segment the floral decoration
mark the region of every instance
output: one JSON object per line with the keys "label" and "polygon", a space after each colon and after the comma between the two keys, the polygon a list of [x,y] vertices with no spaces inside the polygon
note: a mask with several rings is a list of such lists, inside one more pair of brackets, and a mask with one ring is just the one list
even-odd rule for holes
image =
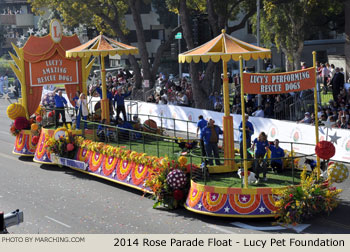
{"label": "floral decoration", "polygon": [[76,150],[78,145],[77,144],[74,140],[74,137],[71,130],[68,130],[68,134],[65,136],[60,136],[58,140],[57,140],[53,137],[48,136],[48,135],[45,137],[46,141],[46,147],[47,145],[49,151],[61,157],[70,158],[70,159],[74,158]]}
{"label": "floral decoration", "polygon": [[273,191],[278,195],[279,199],[274,203],[277,208],[276,213],[277,222],[286,225],[290,224],[294,225],[299,224],[315,215],[323,213],[329,214],[339,203],[339,194],[342,190],[332,186],[332,183],[328,180],[317,179],[317,175],[316,172],[312,172],[308,177],[306,174],[306,168],[305,166],[301,176],[301,183],[297,186],[292,186],[285,189],[277,189]]}

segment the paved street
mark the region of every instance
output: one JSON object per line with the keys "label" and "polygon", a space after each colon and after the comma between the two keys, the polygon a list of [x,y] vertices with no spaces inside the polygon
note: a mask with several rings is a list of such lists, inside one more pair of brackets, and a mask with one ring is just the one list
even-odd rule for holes
{"label": "paved street", "polygon": [[[37,234],[68,233],[72,234],[87,233],[103,234],[110,233],[128,233],[144,234],[163,233],[167,234],[202,233],[208,234],[213,233],[264,233],[268,231],[257,231],[235,227],[231,222],[241,222],[252,226],[271,227],[272,219],[248,219],[217,218],[195,214],[184,209],[173,211],[152,208],[154,201],[147,196],[143,196],[141,192],[110,182],[105,181],[67,168],[60,168],[56,166],[43,165],[32,162],[30,158],[20,158],[12,154],[15,138],[9,132],[10,119],[6,116],[6,109],[9,104],[6,100],[0,99],[0,190],[0,211],[9,212],[18,208],[24,212],[24,223],[8,229],[10,233]],[[345,190],[341,195],[342,203],[330,216],[320,217],[306,223],[312,225],[301,232],[306,233],[350,233],[350,179],[339,186]],[[297,233],[294,229],[272,231],[275,233]]]}

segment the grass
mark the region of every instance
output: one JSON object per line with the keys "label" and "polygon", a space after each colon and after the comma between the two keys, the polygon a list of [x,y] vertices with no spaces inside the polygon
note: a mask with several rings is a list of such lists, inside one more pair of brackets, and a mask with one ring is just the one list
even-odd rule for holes
{"label": "grass", "polygon": [[[225,187],[242,187],[242,182],[235,171],[234,173],[214,174],[210,174],[209,178],[207,178],[205,182],[203,178],[196,180],[196,183],[203,184],[210,186]],[[293,175],[291,170],[287,170],[280,174],[274,174],[271,170],[267,174],[268,181],[266,182],[261,180],[258,184],[249,185],[250,188],[263,187],[281,187],[286,186],[293,185]],[[300,176],[301,170],[294,170],[294,184],[298,184],[300,181]],[[262,176],[260,174],[260,179]]]}
{"label": "grass", "polygon": [[332,100],[333,99],[333,95],[332,92],[327,92],[327,94],[324,94],[323,91],[320,92],[321,96],[321,100],[322,106],[328,105],[329,104],[329,100]]}
{"label": "grass", "polygon": [[[140,153],[141,152],[151,156],[159,156],[157,157],[167,156],[171,159],[177,159],[177,157],[182,151],[178,144],[170,139],[164,139],[161,135],[159,138],[146,136],[138,139],[133,139],[131,140],[123,138],[119,134],[119,137],[110,142],[104,142],[107,144],[114,146],[124,146],[125,149],[129,149]],[[203,175],[198,173],[192,178],[198,183],[211,186],[224,187],[242,187],[242,182],[235,171],[231,173],[210,174],[210,176],[204,179]],[[287,186],[300,183],[300,170],[295,170],[293,175],[291,170],[287,170],[280,174],[276,174],[269,170],[267,174],[268,182],[262,181],[258,184],[249,185],[250,188],[265,187],[276,187]],[[201,148],[197,148],[193,150],[194,157],[188,157],[188,163],[192,163],[198,166],[202,163],[201,154]],[[99,139],[94,136],[93,134],[84,136],[88,139],[99,141]],[[236,162],[239,162],[240,157],[236,155]],[[223,152],[220,152],[220,157],[223,158]],[[54,129],[54,126],[48,128]],[[260,177],[262,177],[261,173]]]}

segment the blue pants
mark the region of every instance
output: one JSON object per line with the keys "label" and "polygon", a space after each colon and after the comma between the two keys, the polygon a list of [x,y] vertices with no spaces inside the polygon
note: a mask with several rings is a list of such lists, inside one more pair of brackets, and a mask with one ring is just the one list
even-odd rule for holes
{"label": "blue pants", "polygon": [[[76,120],[76,129],[80,129],[81,115],[81,114],[79,109],[78,114]],[[83,120],[87,120],[87,116],[82,116]],[[85,121],[84,126],[84,128],[87,129],[87,124]]]}
{"label": "blue pants", "polygon": [[[219,158],[219,152],[217,143],[207,143],[209,144],[205,144],[205,148],[207,157],[212,157],[214,153],[215,161],[216,165],[221,165]],[[214,159],[210,158],[209,159],[208,161],[209,165],[213,165],[213,160]]]}

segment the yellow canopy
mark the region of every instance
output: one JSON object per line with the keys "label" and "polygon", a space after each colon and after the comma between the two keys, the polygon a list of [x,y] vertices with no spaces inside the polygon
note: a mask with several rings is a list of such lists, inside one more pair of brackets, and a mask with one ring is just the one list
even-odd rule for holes
{"label": "yellow canopy", "polygon": [[88,56],[86,57],[95,56],[103,56],[112,55],[112,56],[117,54],[121,55],[136,54],[138,53],[138,48],[128,45],[122,43],[109,38],[101,34],[100,35],[89,41],[81,45],[70,50],[66,51],[66,57],[81,57]]}
{"label": "yellow canopy", "polygon": [[252,45],[237,39],[226,34],[224,29],[221,34],[210,41],[198,47],[178,55],[178,59],[179,63],[189,63],[193,61],[197,63],[201,60],[205,63],[209,61],[218,62],[221,58],[224,62],[228,62],[232,59],[238,61],[240,56],[242,56],[244,60],[250,60],[252,57],[255,61],[259,58],[263,59],[266,58],[271,58],[271,51],[272,50]]}

